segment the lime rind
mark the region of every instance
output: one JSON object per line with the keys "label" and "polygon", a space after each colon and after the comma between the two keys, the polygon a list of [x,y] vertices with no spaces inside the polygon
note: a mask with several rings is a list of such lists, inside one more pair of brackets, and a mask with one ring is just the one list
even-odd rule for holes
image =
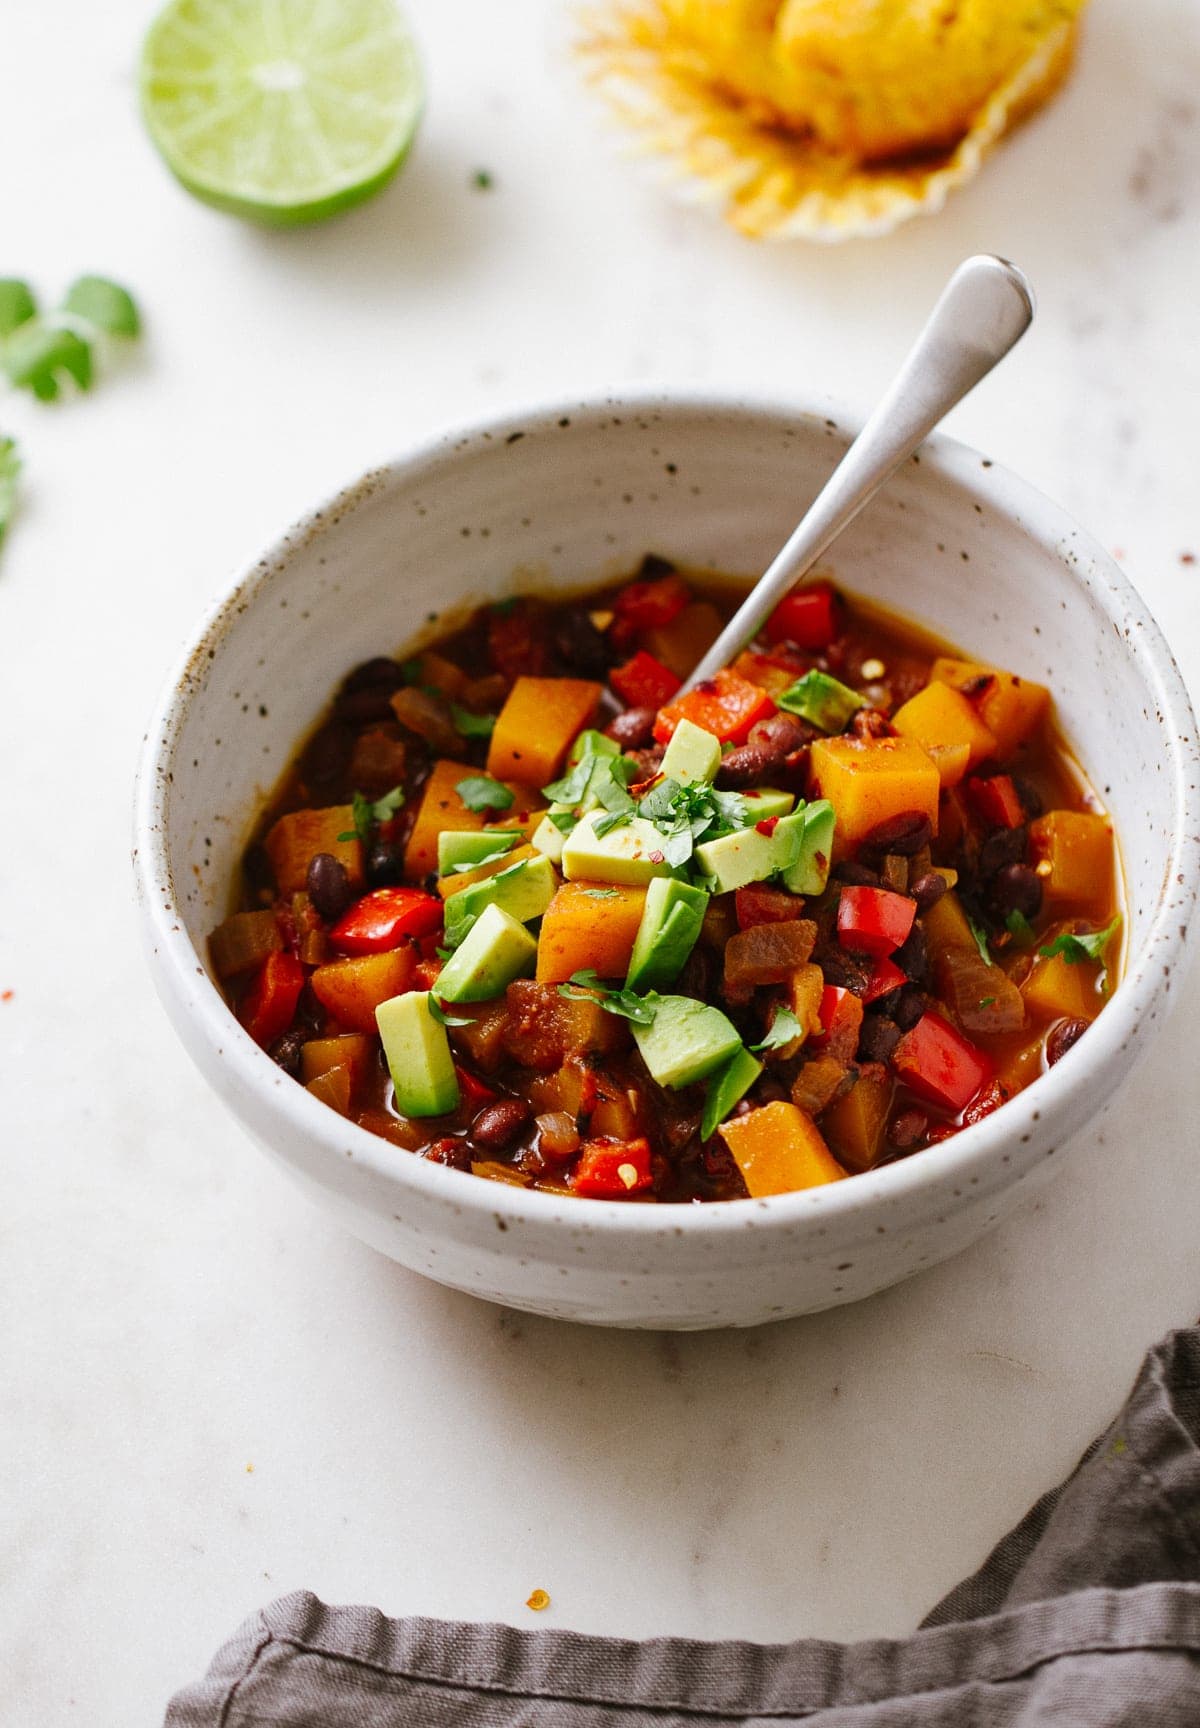
{"label": "lime rind", "polygon": [[152,24],[144,45],[141,68],[141,106],[150,135],[171,172],[193,194],[216,207],[262,222],[285,225],[315,221],[348,208],[382,188],[398,170],[411,148],[424,103],[424,82],[413,42],[392,0],[172,0]]}

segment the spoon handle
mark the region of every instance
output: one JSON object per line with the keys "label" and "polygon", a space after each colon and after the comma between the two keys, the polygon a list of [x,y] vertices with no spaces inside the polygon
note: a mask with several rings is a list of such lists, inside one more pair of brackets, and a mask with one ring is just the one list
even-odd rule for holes
{"label": "spoon handle", "polygon": [[1013,347],[1031,323],[1035,308],[1034,294],[1024,274],[1013,264],[993,255],[978,255],[965,260],[953,274],[891,386],[780,552],[683,686],[685,690],[718,672],[750,641],[781,600],[937,424]]}

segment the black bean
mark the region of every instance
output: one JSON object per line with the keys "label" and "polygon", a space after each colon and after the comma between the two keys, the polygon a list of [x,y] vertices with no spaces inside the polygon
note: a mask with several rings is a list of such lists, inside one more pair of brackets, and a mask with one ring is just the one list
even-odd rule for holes
{"label": "black bean", "polygon": [[868,1013],[864,1018],[858,1045],[858,1057],[860,1061],[886,1063],[890,1058],[901,1036],[900,1028],[891,1020],[878,1013]]}
{"label": "black bean", "polygon": [[638,579],[643,581],[655,579],[674,574],[676,567],[672,562],[658,554],[648,553],[644,557],[638,571]]}
{"label": "black bean", "polygon": [[947,884],[944,877],[935,871],[931,871],[921,876],[910,888],[909,892],[916,901],[920,912],[926,912],[939,901],[947,891]]}
{"label": "black bean", "polygon": [[891,1011],[891,1016],[902,1032],[911,1030],[925,1014],[928,1004],[923,992],[910,985],[900,991],[895,1004]]}
{"label": "black bean", "polygon": [[790,1089],[773,1076],[764,1076],[755,1085],[753,1092],[754,1106],[760,1106],[775,1102],[782,1102],[790,1099]]}
{"label": "black bean", "polygon": [[606,676],[610,661],[609,646],[584,607],[572,607],[558,614],[553,627],[554,644],[559,656],[571,675],[601,680]]}
{"label": "black bean", "polygon": [[619,744],[623,750],[634,750],[650,746],[653,741],[653,729],[657,711],[650,707],[631,708],[612,719],[605,729],[605,735]]}
{"label": "black bean", "polygon": [[894,963],[914,982],[924,982],[928,974],[929,961],[928,944],[924,929],[919,922],[915,922],[906,940],[891,956]]}
{"label": "black bean", "polygon": [[390,702],[390,692],[381,685],[360,690],[346,692],[338,696],[334,705],[335,718],[355,726],[394,719],[395,715]]}
{"label": "black bean", "polygon": [[1043,801],[1038,791],[1028,779],[1018,776],[1013,776],[1014,785],[1024,811],[1028,817],[1035,818],[1041,814],[1044,808]]}
{"label": "black bean", "polygon": [[1089,1022],[1079,1018],[1072,1018],[1058,1021],[1050,1030],[1047,1036],[1045,1046],[1047,1066],[1053,1066],[1074,1046],[1088,1029]]}
{"label": "black bean", "polygon": [[902,1112],[893,1120],[888,1135],[890,1144],[899,1149],[909,1149],[925,1136],[928,1128],[928,1119],[924,1112],[917,1109],[910,1109]]}
{"label": "black bean", "polygon": [[1022,863],[1004,865],[997,873],[992,884],[991,897],[998,909],[1004,913],[1018,912],[1028,920],[1036,918],[1042,909],[1043,884],[1035,869]]}
{"label": "black bean", "polygon": [[346,870],[340,861],[329,853],[318,853],[310,860],[306,881],[308,895],[318,913],[329,922],[336,922],[348,909],[354,897]]}
{"label": "black bean", "polygon": [[719,788],[730,790],[739,790],[751,787],[760,781],[779,759],[770,749],[761,745],[747,744],[734,749],[724,757],[717,771],[716,783]]}
{"label": "black bean", "polygon": [[885,853],[912,856],[928,845],[932,835],[932,825],[928,816],[917,811],[900,814],[878,824],[867,833],[862,843],[865,847]]}
{"label": "black bean", "polygon": [[980,847],[978,859],[978,873],[985,878],[993,876],[1006,865],[1022,862],[1026,855],[1028,835],[1024,826],[1013,829],[998,829],[989,834]]}
{"label": "black bean", "polygon": [[272,1059],[287,1073],[294,1078],[298,1078],[300,1073],[302,1045],[305,1041],[305,1034],[302,1030],[292,1029],[284,1033],[271,1044],[268,1052]]}
{"label": "black bean", "polygon": [[508,1145],[521,1133],[531,1114],[531,1107],[525,1100],[509,1096],[486,1106],[475,1116],[471,1124],[471,1136],[476,1144],[490,1150],[503,1148]]}
{"label": "black bean", "polygon": [[333,721],[319,729],[305,750],[302,764],[305,777],[315,784],[338,782],[345,771],[354,742],[354,733],[346,726]]}
{"label": "black bean", "polygon": [[368,883],[373,888],[401,884],[404,876],[404,857],[402,848],[390,841],[376,840],[370,848],[365,863],[365,872]]}
{"label": "black bean", "polygon": [[389,692],[400,688],[405,680],[401,666],[390,657],[378,656],[367,661],[352,670],[342,682],[341,693],[350,694],[366,690],[384,688]]}

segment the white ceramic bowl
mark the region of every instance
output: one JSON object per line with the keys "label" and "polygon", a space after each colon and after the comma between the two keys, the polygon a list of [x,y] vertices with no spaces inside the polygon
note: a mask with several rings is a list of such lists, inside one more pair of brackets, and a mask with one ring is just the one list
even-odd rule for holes
{"label": "white ceramic bowl", "polygon": [[445,436],[361,481],[288,533],[209,613],[168,686],[144,748],[136,807],[136,872],[152,972],[166,1008],[196,1063],[245,1126],[310,1194],[358,1235],[413,1270],[492,1300],[575,1321],[678,1329],[748,1325],[858,1299],[964,1248],[1049,1177],[1065,1141],[1091,1121],[1136,1062],[1170,1001],[1200,876],[1196,738],[1187,693],[1157,628],[1111,559],[1056,507],[975,452],[942,437],[927,444],[837,546],[832,567],[848,587],[917,617],[965,648],[1052,685],[1065,732],[1107,800],[1123,843],[1130,928],[1124,979],[1092,1031],[1048,1074],[987,1120],[907,1160],[817,1191],[680,1209],[564,1199],[496,1184],[417,1159],[345,1121],[280,1072],[239,1027],[207,973],[206,936],[228,909],[229,884],[260,802],[351,665],[437,632],[439,616],[530,587],[566,594],[629,571],[648,549],[713,570],[754,573],[765,565],[843,450],[853,430],[821,410],[672,394],[547,407]]}

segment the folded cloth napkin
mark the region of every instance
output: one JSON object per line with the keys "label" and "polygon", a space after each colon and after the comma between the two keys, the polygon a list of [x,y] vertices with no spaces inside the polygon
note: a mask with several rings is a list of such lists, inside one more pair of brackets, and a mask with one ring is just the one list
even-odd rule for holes
{"label": "folded cloth napkin", "polygon": [[217,1654],[206,1678],[181,1692],[167,1709],[166,1728],[549,1728],[765,1728],[800,1722],[822,1728],[1144,1728],[1196,1728],[1200,1717],[1200,1328],[1174,1333],[1148,1355],[1124,1410],[1063,1485],[1045,1496],[996,1548],[979,1572],[953,1590],[910,1638],[841,1645],[808,1639],[781,1646],[661,1638],[641,1642],[415,1618],[389,1619],[369,1607],[329,1608],[307,1591],[284,1596],[247,1622]]}

